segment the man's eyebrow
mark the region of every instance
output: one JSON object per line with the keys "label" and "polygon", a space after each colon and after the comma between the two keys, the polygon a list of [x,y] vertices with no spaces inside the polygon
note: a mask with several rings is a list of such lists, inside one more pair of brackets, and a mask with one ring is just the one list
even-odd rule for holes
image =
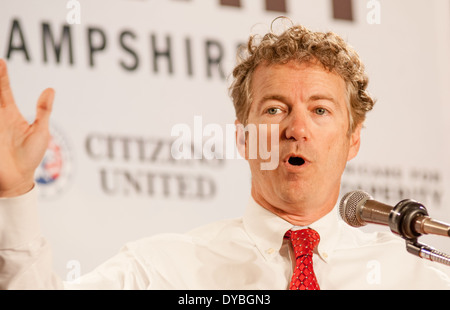
{"label": "man's eyebrow", "polygon": [[310,101],[327,100],[332,102],[337,105],[338,105],[338,103],[336,99],[332,96],[327,95],[323,94],[314,94],[308,98],[308,101]]}
{"label": "man's eyebrow", "polygon": [[[260,107],[266,102],[272,100],[279,101],[284,103],[288,103],[289,99],[287,97],[280,94],[269,94],[264,96],[260,99],[258,103],[258,107]],[[330,95],[317,93],[319,94],[314,94],[309,97],[308,97],[307,101],[327,100],[333,103],[338,106],[339,106],[337,99]]]}
{"label": "man's eyebrow", "polygon": [[269,94],[262,97],[258,104],[261,105],[267,101],[273,100],[278,101],[280,101],[286,103],[288,100],[285,96],[277,94]]}

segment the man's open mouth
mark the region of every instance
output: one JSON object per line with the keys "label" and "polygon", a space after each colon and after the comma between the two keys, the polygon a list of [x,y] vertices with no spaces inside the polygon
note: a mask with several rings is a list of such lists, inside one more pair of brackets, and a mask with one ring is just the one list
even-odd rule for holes
{"label": "man's open mouth", "polygon": [[306,161],[302,158],[300,157],[290,156],[288,160],[289,164],[296,166],[300,166],[304,164],[305,162]]}

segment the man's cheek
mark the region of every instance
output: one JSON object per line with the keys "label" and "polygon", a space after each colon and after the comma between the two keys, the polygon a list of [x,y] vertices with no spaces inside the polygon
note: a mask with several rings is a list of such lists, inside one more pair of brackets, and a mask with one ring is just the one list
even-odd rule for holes
{"label": "man's cheek", "polygon": [[260,156],[263,160],[261,163],[261,170],[274,170],[278,167],[279,163],[279,128],[279,124],[275,124],[265,125],[265,123],[263,128],[260,127],[260,132],[259,141],[260,139],[259,148]]}

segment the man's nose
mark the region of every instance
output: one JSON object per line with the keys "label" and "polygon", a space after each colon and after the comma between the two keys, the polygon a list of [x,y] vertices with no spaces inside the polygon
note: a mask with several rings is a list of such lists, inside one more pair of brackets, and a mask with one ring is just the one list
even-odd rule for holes
{"label": "man's nose", "polygon": [[298,141],[306,141],[310,139],[310,124],[311,120],[308,117],[308,111],[300,109],[293,109],[289,115],[285,120],[285,135],[287,139]]}

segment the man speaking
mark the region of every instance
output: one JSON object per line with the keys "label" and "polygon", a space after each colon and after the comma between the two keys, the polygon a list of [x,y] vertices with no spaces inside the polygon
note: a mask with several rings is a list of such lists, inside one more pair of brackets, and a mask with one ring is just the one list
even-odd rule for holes
{"label": "man speaking", "polygon": [[[280,35],[268,33],[262,38],[250,37],[245,55],[233,71],[234,80],[230,90],[236,112],[237,142],[240,153],[248,162],[251,172],[251,197],[241,218],[216,222],[183,234],[161,234],[126,244],[119,253],[79,279],[76,283],[65,283],[52,272],[50,247],[40,233],[33,175],[45,151],[49,135],[48,125],[54,94],[52,89],[45,90],[38,100],[35,122],[30,125],[22,117],[12,95],[5,62],[0,63],[0,217],[0,288],[18,289],[278,289],[318,290],[322,289],[450,289],[450,269],[407,253],[403,240],[394,234],[380,233],[367,234],[349,226],[337,217],[336,207],[343,173],[347,162],[357,155],[360,144],[360,134],[367,112],[373,108],[374,101],[367,90],[368,80],[359,56],[343,39],[333,33],[314,32],[302,26],[292,26]],[[257,156],[252,156],[253,137],[245,128],[253,123],[257,129],[256,136],[262,135],[260,128],[277,128],[276,142],[266,131],[267,144],[278,154],[278,164],[268,169],[261,169],[270,159],[257,152]]]}

